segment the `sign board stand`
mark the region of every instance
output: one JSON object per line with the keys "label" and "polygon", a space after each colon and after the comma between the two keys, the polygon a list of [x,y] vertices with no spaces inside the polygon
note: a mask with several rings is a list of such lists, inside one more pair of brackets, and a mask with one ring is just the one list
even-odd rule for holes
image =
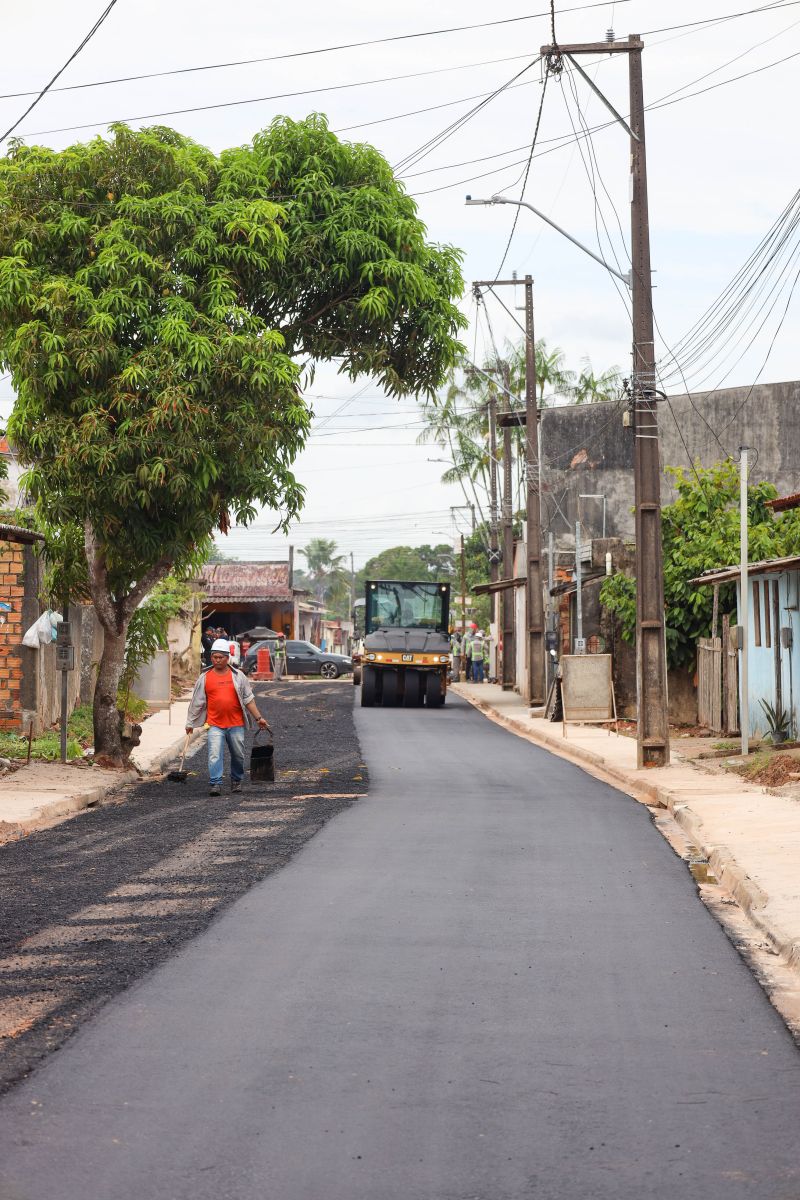
{"label": "sign board stand", "polygon": [[567,724],[605,724],[613,721],[618,733],[618,722],[612,672],[612,656],[607,654],[580,655],[563,655],[560,661],[561,677],[561,694],[563,710],[562,725],[562,737],[567,737]]}

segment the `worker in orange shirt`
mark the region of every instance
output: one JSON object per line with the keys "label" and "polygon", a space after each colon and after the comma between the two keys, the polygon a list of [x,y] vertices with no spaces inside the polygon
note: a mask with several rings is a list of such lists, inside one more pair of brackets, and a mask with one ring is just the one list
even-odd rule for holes
{"label": "worker in orange shirt", "polygon": [[220,796],[224,763],[224,747],[227,742],[231,760],[231,790],[235,793],[240,791],[244,773],[244,744],[245,728],[270,729],[269,723],[260,714],[250,683],[244,673],[231,665],[229,641],[220,638],[213,643],[211,649],[211,667],[202,673],[195,686],[187,714],[186,733],[190,734],[195,727],[208,723],[208,759],[211,796]]}

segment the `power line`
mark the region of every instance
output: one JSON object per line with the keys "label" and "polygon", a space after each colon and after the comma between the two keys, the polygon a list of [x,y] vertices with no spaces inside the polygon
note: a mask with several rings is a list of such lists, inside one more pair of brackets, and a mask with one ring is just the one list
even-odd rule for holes
{"label": "power line", "polygon": [[117,2],[117,0],[112,0],[75,50],[59,70],[36,96],[22,115],[9,128],[2,136],[0,141],[4,141],[18,126],[36,106],[42,98],[51,88],[54,83],[81,52],[102,25]]}
{"label": "power line", "polygon": [[800,22],[795,21],[768,37],[757,43],[748,46],[745,50],[688,83],[659,98],[659,104],[689,87],[701,82],[736,62],[746,57],[754,51],[784,35],[788,31],[796,27]]}
{"label": "power line", "polygon": [[[695,378],[701,373],[697,363],[712,364],[730,346],[737,351],[760,315],[768,305],[771,297],[775,297],[766,314],[767,319],[782,289],[781,281],[791,267],[800,243],[797,236],[800,229],[800,190],[794,195],[752,253],[713,303],[670,353],[687,389],[686,374],[693,365]],[[737,363],[752,343],[752,338],[737,357]],[[788,259],[781,268],[780,263],[788,248]],[[777,282],[771,280],[780,266]],[[760,295],[768,288],[768,292],[763,302]],[[755,316],[751,318],[749,313],[757,306]],[[715,346],[720,347],[709,355]]]}
{"label": "power line", "polygon": [[[574,79],[569,74],[568,79],[571,88],[584,138],[579,140],[572,118],[566,94],[562,88],[562,94],[575,141],[592,193],[594,205],[594,221],[598,247],[601,258],[605,257],[598,223],[598,219],[602,224],[610,250],[619,272],[623,270],[607,225],[597,194],[596,180],[599,179],[614,212],[624,245],[624,232],[614,203],[600,173],[599,164],[594,148],[591,134],[581,109]],[[613,285],[627,314],[631,315],[631,306],[629,297],[623,293],[615,276],[609,273]],[[580,142],[585,139],[589,157],[588,164]]]}
{"label": "power line", "polygon": [[282,99],[299,97],[364,87],[477,68],[526,58],[528,55],[515,55],[449,67],[443,67],[391,76],[335,84],[249,98],[197,105],[121,118],[97,120],[55,129],[29,131],[27,136],[40,136],[60,132],[69,132],[96,126],[147,120],[163,117],[238,107]]}
{"label": "power line", "polygon": [[537,60],[533,58],[523,68],[492,92],[483,97],[480,102],[415,150],[409,153],[393,167],[394,171],[400,173],[405,169],[418,163],[432,151],[440,146],[457,132],[484,108],[509,88],[534,65]]}
{"label": "power line", "polygon": [[717,17],[706,18],[695,21],[643,31],[642,36],[648,36],[654,34],[723,23],[749,15],[759,15],[769,11],[795,6],[800,0],[780,0],[780,2],[773,3],[742,11]]}
{"label": "power line", "polygon": [[[530,150],[525,168],[519,199],[521,202],[524,198],[541,122],[548,79],[550,74],[549,68],[545,72],[539,106],[531,142]],[[495,279],[499,278],[506,261],[516,229],[521,207],[517,206],[515,210],[510,231],[501,261],[495,273]]]}
{"label": "power line", "polygon": [[[228,69],[318,55],[412,39],[418,39],[512,24],[536,19],[549,15],[549,9],[539,12],[484,22],[425,31],[420,31],[349,43],[340,44],[249,59],[218,62],[94,81],[52,89],[56,92],[86,89],[213,70]],[[563,13],[578,12],[606,6],[604,2],[580,5],[562,9]],[[0,99],[25,97],[35,92],[0,94]],[[621,3],[627,3],[631,0],[617,0]],[[800,0],[790,0],[797,4]]]}
{"label": "power line", "polygon": [[[682,95],[675,94],[692,85],[699,80],[689,81],[680,88],[645,106],[645,111],[649,112],[674,105],[740,81],[750,76],[764,72],[800,56],[800,50],[789,55],[705,88]],[[419,196],[452,189],[472,182],[476,179],[495,174],[519,164],[513,163],[480,175],[467,177],[456,182],[413,194]],[[578,139],[569,135],[560,135],[556,138],[549,139],[553,144],[534,154],[534,158],[538,158],[570,145]],[[615,126],[615,120],[609,120],[590,127],[580,137],[585,137]],[[409,114],[400,114],[383,120],[392,120],[409,115],[416,115],[427,110],[423,109]],[[355,125],[346,128],[350,130],[364,127],[367,125],[381,123],[382,120],[367,123],[363,126]],[[514,85],[520,87],[530,86],[530,82]],[[540,144],[547,145],[548,139]],[[701,79],[707,77],[709,73],[705,74]],[[337,132],[346,132],[344,128]]]}
{"label": "power line", "polygon": [[[202,72],[243,67],[324,54],[411,39],[418,39],[486,28],[536,19],[550,15],[549,9],[536,13],[486,22],[374,39],[248,59],[217,62],[91,81],[49,89],[53,94]],[[797,5],[800,0],[780,0],[782,1],[734,13],[643,31],[642,36],[719,24],[750,15],[756,15]],[[605,7],[604,2],[559,9],[562,14]],[[21,98],[38,94],[33,90],[0,94],[0,99]],[[631,0],[618,0],[620,4]]]}

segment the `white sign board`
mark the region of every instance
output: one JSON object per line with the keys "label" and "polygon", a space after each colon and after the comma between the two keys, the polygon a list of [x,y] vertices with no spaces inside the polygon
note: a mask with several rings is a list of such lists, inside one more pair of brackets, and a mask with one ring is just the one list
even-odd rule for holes
{"label": "white sign board", "polygon": [[581,655],[563,655],[560,660],[562,701],[565,721],[603,722],[616,719],[612,675],[612,657],[607,654]]}

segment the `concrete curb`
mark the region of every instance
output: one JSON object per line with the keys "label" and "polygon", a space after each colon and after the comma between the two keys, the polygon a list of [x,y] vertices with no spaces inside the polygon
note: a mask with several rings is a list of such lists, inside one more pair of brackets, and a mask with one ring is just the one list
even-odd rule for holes
{"label": "concrete curb", "polygon": [[[769,910],[769,896],[744,870],[728,847],[707,840],[701,818],[679,792],[668,787],[632,777],[627,771],[608,765],[601,755],[569,743],[568,739],[557,741],[543,736],[524,720],[500,714],[491,703],[458,688],[455,692],[498,724],[556,755],[581,767],[594,776],[612,784],[636,800],[649,806],[665,808],[708,862],[717,881],[733,898],[754,926],[789,968],[800,974],[800,941],[787,933],[772,917]],[[767,789],[751,789],[762,795]]]}
{"label": "concrete curb", "polygon": [[691,840],[705,855],[717,881],[733,898],[759,932],[765,937],[773,951],[782,957],[788,966],[800,974],[800,942],[785,931],[774,919],[769,911],[769,896],[746,872],[726,845],[705,841],[702,819],[692,810],[690,805],[673,796],[668,806],[671,814]]}
{"label": "concrete curb", "polygon": [[0,821],[0,842],[15,840],[37,830],[45,829],[82,811],[99,804],[108,797],[139,778],[138,771],[128,770],[120,773],[113,780],[109,780],[81,792],[68,796],[62,796],[38,807],[26,819],[13,821]]}
{"label": "concrete curb", "polygon": [[665,790],[645,780],[638,779],[634,782],[626,772],[607,764],[601,755],[570,743],[567,737],[557,742],[540,734],[538,730],[529,726],[525,720],[501,715],[490,703],[454,687],[456,693],[498,724],[524,737],[544,749],[587,770],[596,777],[613,784],[642,803],[664,807],[668,805],[659,796]]}

